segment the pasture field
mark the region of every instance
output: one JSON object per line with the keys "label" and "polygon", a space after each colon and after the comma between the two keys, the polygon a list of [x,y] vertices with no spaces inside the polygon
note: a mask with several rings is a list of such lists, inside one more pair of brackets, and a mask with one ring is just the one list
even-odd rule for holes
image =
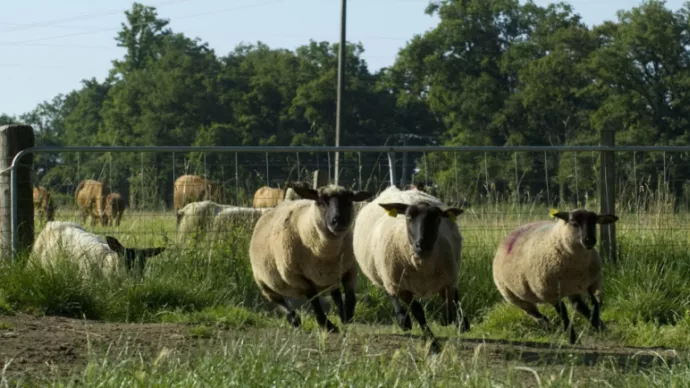
{"label": "pasture field", "polygon": [[[260,297],[252,278],[247,251],[252,226],[239,224],[211,239],[182,247],[175,245],[175,213],[126,211],[120,228],[87,225],[87,229],[117,237],[126,246],[168,245],[169,250],[150,260],[144,276],[123,275],[110,279],[81,280],[68,262],[47,270],[26,264],[26,257],[20,257],[14,265],[3,263],[0,272],[0,357],[3,363],[2,386],[291,386],[412,386],[416,387],[439,386],[571,386],[586,387],[690,386],[690,235],[690,213],[654,210],[644,213],[621,213],[617,231],[621,254],[619,264],[605,263],[602,318],[608,327],[604,333],[594,333],[581,316],[568,309],[580,336],[578,344],[570,346],[552,307],[541,306],[542,311],[554,320],[550,330],[540,328],[520,310],[505,305],[492,281],[491,268],[494,251],[503,236],[521,223],[547,218],[548,210],[542,206],[493,206],[468,208],[458,219],[465,241],[460,280],[461,306],[471,320],[472,328],[467,334],[438,324],[440,301],[434,299],[426,303],[427,318],[445,348],[441,354],[430,358],[416,321],[412,332],[404,333],[394,324],[392,309],[386,296],[360,275],[355,323],[343,328],[332,306],[329,319],[343,329],[339,335],[320,332],[308,309],[302,308],[303,328],[294,329]],[[59,209],[56,220],[77,220],[75,212]]]}

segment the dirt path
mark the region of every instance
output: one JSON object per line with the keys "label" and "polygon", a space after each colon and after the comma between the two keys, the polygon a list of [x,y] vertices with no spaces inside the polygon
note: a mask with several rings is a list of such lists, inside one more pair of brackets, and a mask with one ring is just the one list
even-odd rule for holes
{"label": "dirt path", "polygon": [[[114,357],[125,348],[130,355],[141,353],[145,357],[153,357],[164,347],[175,350],[181,354],[192,354],[210,340],[194,336],[191,324],[133,324],[111,323],[55,317],[35,317],[30,315],[20,314],[15,316],[0,317],[0,361],[7,377],[47,375],[56,365],[63,374],[84,367],[90,354],[101,359],[107,354]],[[666,362],[673,362],[677,357],[674,351],[665,349],[647,349],[598,346],[580,347],[576,346],[565,349],[556,349],[547,344],[473,339],[452,339],[448,341],[459,352],[466,352],[469,358],[479,347],[497,362],[547,367],[551,365],[566,365],[574,363],[586,367],[613,362],[620,368],[646,368],[659,361],[657,354],[664,356]],[[398,334],[377,335],[365,334],[371,329],[353,327],[357,333],[350,342],[354,348],[366,342],[368,346],[377,348],[383,353],[397,349],[404,343],[412,340],[411,336]],[[277,329],[216,330],[213,336],[230,339],[242,336],[248,341],[259,341],[267,335],[274,335]],[[308,333],[296,333],[295,340],[306,343],[313,343]],[[325,351],[339,355],[338,341],[332,341]]]}

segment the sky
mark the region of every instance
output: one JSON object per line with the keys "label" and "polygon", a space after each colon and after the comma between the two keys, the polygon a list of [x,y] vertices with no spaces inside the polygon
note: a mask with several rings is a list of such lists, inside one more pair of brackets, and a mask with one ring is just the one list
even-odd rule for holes
{"label": "sky", "polygon": [[[11,1],[4,1],[0,18],[0,113],[18,115],[34,109],[37,104],[80,87],[82,80],[94,77],[103,80],[111,66],[111,60],[123,57],[124,49],[116,47],[114,39],[125,19],[124,11],[131,8],[133,1],[117,0],[33,0]],[[293,49],[312,40],[338,42],[340,27],[340,0],[153,0],[140,3],[157,8],[159,17],[168,19],[173,30],[209,43],[218,55],[225,55],[242,42],[251,43],[261,41],[273,48]],[[347,41],[363,43],[365,51],[363,56],[372,71],[392,65],[400,48],[415,35],[434,28],[439,19],[423,13],[429,0],[347,0]],[[616,20],[616,10],[629,9],[640,4],[640,0],[572,0],[568,1],[587,25],[595,25],[607,20]],[[667,0],[667,7],[675,10],[682,6],[683,0]],[[534,0],[543,7],[552,1]]]}

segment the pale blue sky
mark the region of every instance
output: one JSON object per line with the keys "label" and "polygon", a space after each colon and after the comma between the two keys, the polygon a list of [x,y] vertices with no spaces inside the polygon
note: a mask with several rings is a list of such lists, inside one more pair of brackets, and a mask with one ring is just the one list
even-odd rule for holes
{"label": "pale blue sky", "polygon": [[[34,0],[8,1],[3,2],[0,18],[0,113],[19,114],[33,109],[38,103],[79,87],[82,79],[94,77],[102,81],[111,65],[111,60],[122,56],[123,51],[115,46],[114,37],[124,19],[124,10],[131,8],[132,0]],[[339,0],[154,0],[141,2],[147,5],[156,6],[161,17],[170,19],[172,30],[205,40],[220,55],[224,55],[242,41],[249,42],[263,41],[271,47],[293,48],[306,43],[309,39],[337,41],[339,36]],[[437,17],[430,17],[423,12],[429,0],[348,0],[348,41],[361,41],[365,49],[364,57],[372,71],[392,64],[398,51],[413,35],[433,28],[438,22]],[[616,10],[634,7],[640,1],[608,0],[571,0],[570,2],[588,25],[598,24],[605,20],[616,20]],[[681,0],[667,1],[668,8],[677,9],[683,4]],[[534,0],[537,4],[546,5],[549,0]]]}

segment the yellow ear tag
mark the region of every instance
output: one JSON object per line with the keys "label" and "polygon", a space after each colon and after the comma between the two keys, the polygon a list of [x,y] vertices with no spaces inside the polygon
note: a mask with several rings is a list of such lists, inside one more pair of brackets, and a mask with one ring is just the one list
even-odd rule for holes
{"label": "yellow ear tag", "polygon": [[457,217],[456,216],[453,212],[449,211],[446,212],[446,213],[449,220],[453,221],[451,222],[456,222]]}
{"label": "yellow ear tag", "polygon": [[554,216],[558,213],[558,209],[551,208],[549,212],[550,217],[556,217]]}
{"label": "yellow ear tag", "polygon": [[398,214],[397,209],[393,208],[391,209],[386,209],[387,212],[389,216],[393,217],[397,217]]}

